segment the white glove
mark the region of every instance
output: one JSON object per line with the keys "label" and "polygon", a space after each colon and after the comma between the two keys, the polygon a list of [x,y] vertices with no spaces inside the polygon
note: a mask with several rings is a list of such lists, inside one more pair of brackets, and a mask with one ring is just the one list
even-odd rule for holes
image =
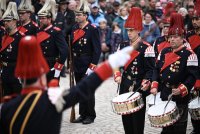
{"label": "white glove", "polygon": [[88,75],[89,75],[94,71],[92,69],[88,68],[85,74]]}
{"label": "white glove", "polygon": [[112,68],[112,69],[116,69],[120,67],[125,65],[128,61],[130,58],[130,54],[133,50],[133,47],[131,46],[130,46],[123,48],[124,49],[118,51],[115,53],[110,55],[108,59],[108,61],[110,65]]}
{"label": "white glove", "polygon": [[54,106],[55,104],[55,107],[57,111],[58,112],[60,113],[63,109],[65,104],[66,104],[65,100],[62,98],[69,93],[69,90],[63,89],[65,88],[55,87],[51,87],[53,88],[49,88],[48,91],[48,97],[50,101]]}
{"label": "white glove", "polygon": [[54,68],[52,68],[51,71],[55,70],[54,77],[57,78],[61,75],[60,74],[61,71]]}

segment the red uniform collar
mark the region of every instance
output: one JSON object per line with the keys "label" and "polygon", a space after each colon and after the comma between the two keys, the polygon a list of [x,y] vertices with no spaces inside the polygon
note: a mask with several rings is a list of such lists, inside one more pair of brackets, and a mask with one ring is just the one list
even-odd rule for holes
{"label": "red uniform collar", "polygon": [[40,87],[25,87],[27,88],[23,88],[21,92],[22,95],[25,95],[30,93],[31,92],[39,90],[44,91],[44,89]]}

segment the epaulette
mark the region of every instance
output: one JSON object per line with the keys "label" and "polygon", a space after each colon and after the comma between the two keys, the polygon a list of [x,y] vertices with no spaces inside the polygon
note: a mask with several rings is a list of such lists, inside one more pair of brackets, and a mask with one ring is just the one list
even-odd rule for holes
{"label": "epaulette", "polygon": [[96,25],[92,24],[90,25],[93,26],[95,29],[96,27]]}
{"label": "epaulette", "polygon": [[148,42],[144,41],[143,40],[143,44],[148,45],[146,46],[151,46]]}
{"label": "epaulette", "polygon": [[36,22],[32,21],[32,24],[36,27],[38,27],[38,24]]}
{"label": "epaulette", "polygon": [[153,47],[151,45],[147,47],[144,54],[145,54],[144,57],[155,57],[155,53]]}
{"label": "epaulette", "polygon": [[55,27],[54,25],[53,29],[57,31],[61,31],[62,30],[58,27]]}
{"label": "epaulette", "polygon": [[198,59],[196,54],[194,53],[190,54],[190,55],[187,60],[187,66],[198,66]]}

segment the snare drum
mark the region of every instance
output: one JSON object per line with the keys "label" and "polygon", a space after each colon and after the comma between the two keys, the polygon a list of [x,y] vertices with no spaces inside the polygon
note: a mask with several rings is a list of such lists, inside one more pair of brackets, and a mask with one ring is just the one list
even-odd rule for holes
{"label": "snare drum", "polygon": [[171,101],[168,104],[166,108],[165,113],[164,112],[164,107],[166,106],[167,102],[168,101],[163,101],[163,102],[156,105],[151,106],[148,111],[148,117],[150,122],[153,127],[157,127],[161,128],[166,127],[172,125],[176,122],[177,122],[180,117],[178,110],[176,106],[176,103]]}
{"label": "snare drum", "polygon": [[156,95],[156,98],[155,97],[153,94],[149,95],[148,98],[148,104],[150,108],[152,105],[154,105],[154,99],[156,99],[155,102],[155,106],[156,105],[162,102],[161,98],[160,97],[160,93],[159,91]]}
{"label": "snare drum", "polygon": [[200,100],[197,100],[200,98],[196,97],[198,98],[193,99],[189,104],[188,106],[190,115],[191,115],[191,118],[195,120],[200,120],[200,101],[199,103]]}
{"label": "snare drum", "polygon": [[134,92],[127,92],[129,93],[125,93],[118,96],[114,98],[113,99],[111,103],[112,103],[112,107],[114,112],[120,115],[124,115],[133,113],[140,110],[144,105],[143,98],[142,100],[142,95],[138,92],[137,92],[128,99],[127,98]]}

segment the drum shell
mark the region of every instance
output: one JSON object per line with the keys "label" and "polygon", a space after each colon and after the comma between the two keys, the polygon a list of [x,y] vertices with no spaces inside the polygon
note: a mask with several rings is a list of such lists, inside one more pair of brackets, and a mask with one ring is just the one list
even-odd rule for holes
{"label": "drum shell", "polygon": [[[173,125],[176,121],[177,122],[180,117],[179,112],[177,107],[175,106],[173,109],[166,113],[164,113],[160,115],[150,115],[148,111],[148,116],[151,126],[159,128],[161,128]],[[159,104],[157,105],[159,105],[163,104],[161,103]],[[154,108],[154,106],[150,107],[153,108]],[[167,103],[162,103],[165,104]]]}
{"label": "drum shell", "polygon": [[138,111],[142,108],[144,107],[144,104],[141,93],[140,95],[136,97],[126,101],[122,102],[115,102],[113,101],[114,99],[111,101],[112,109],[113,107],[113,112],[119,115],[125,115],[133,113]]}

